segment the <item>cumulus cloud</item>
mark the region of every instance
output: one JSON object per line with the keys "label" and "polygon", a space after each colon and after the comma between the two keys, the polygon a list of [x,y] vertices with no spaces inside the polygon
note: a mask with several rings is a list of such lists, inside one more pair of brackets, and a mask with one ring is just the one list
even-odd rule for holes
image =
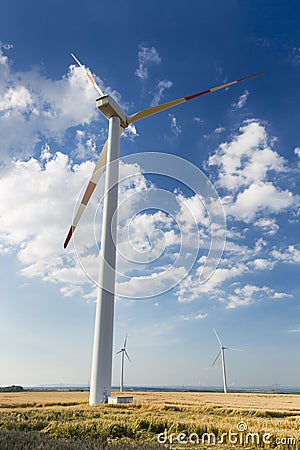
{"label": "cumulus cloud", "polygon": [[[62,243],[72,215],[73,203],[80,189],[80,185],[91,173],[93,166],[92,162],[85,162],[74,166],[71,171],[68,157],[60,152],[50,156],[49,146],[43,149],[41,159],[32,158],[27,161],[13,161],[10,166],[2,175],[0,182],[0,191],[3,198],[0,208],[0,239],[3,248],[16,255],[21,264],[20,274],[28,278],[37,277],[45,280],[70,282],[70,279],[65,279],[65,265],[73,260],[69,251],[62,252]],[[86,279],[82,271],[77,267],[73,277],[73,284],[85,283]]]}
{"label": "cumulus cloud", "polygon": [[[279,175],[287,170],[287,163],[274,149],[274,141],[268,135],[265,124],[257,120],[245,121],[236,133],[220,145],[208,160],[208,166],[215,171],[217,184],[231,224],[241,219],[264,235],[252,245],[245,242],[246,230],[230,228],[224,257],[214,274],[206,283],[200,285],[199,280],[209,242],[209,217],[198,196],[185,196],[179,192],[174,192],[175,203],[171,215],[155,210],[134,212],[140,204],[137,195],[149,199],[153,193],[161,198],[139,168],[139,174],[133,164],[121,164],[120,172],[125,181],[120,184],[120,203],[126,199],[125,208],[120,208],[119,248],[118,269],[123,276],[118,276],[118,288],[120,293],[131,295],[140,294],[141,290],[150,296],[154,288],[164,289],[186,277],[175,292],[179,301],[184,302],[206,298],[224,303],[230,309],[265,299],[274,300],[288,298],[290,294],[248,284],[243,287],[236,287],[248,273],[270,270],[278,264],[298,264],[300,260],[299,245],[288,245],[284,248],[271,247],[268,240],[280,230],[274,216],[294,207],[295,196],[278,182]],[[72,217],[74,204],[85,181],[89,178],[95,164],[85,159],[96,159],[99,136],[94,131],[94,120],[99,121],[99,115],[94,105],[95,94],[79,67],[72,66],[57,80],[47,78],[36,69],[21,73],[13,71],[13,66],[6,55],[9,47],[0,45],[0,113],[2,130],[0,138],[1,151],[7,165],[1,172],[0,187],[0,253],[15,254],[20,264],[20,274],[27,278],[38,277],[45,281],[58,284],[64,296],[72,296],[79,293],[89,300],[95,294],[73,253],[73,248],[63,252],[62,245]],[[81,226],[76,231],[76,248],[80,254],[82,264],[91,276],[97,278],[97,248],[94,233],[94,215],[87,211]],[[160,63],[161,59],[154,47],[139,47],[139,66],[136,75],[142,79],[148,78],[148,65]],[[72,127],[73,136],[69,157],[62,152],[52,152],[47,140],[51,138],[59,145],[66,132]],[[165,80],[158,82],[153,101],[157,104],[173,82]],[[196,241],[202,245],[192,270],[189,274],[187,267]],[[176,137],[183,131],[175,116],[170,114],[171,128]],[[185,260],[175,266],[182,242],[179,229],[183,232]],[[138,135],[133,124],[123,134],[123,138],[133,140]],[[96,211],[104,180],[93,198],[90,211]],[[121,253],[139,263],[135,256],[147,255],[146,264],[131,264]],[[205,319],[205,312],[189,316],[188,320]],[[154,266],[149,263],[159,255],[163,259]],[[39,157],[34,156],[38,147],[42,150]],[[114,91],[114,96],[120,101],[120,94]],[[294,153],[299,157],[299,148],[295,147]],[[129,177],[135,172],[134,181]],[[99,211],[96,221],[102,216]],[[193,118],[198,124],[201,119]],[[102,80],[96,80],[103,87]],[[99,231],[96,240],[101,239]]]}
{"label": "cumulus cloud", "polygon": [[282,191],[278,189],[270,182],[266,183],[252,183],[249,188],[238,194],[236,200],[232,205],[227,207],[227,213],[237,218],[244,220],[245,222],[249,222],[253,220],[259,212],[263,211],[277,213],[281,212],[293,205],[294,201],[292,193],[288,190]]}
{"label": "cumulus cloud", "polygon": [[[20,275],[27,278],[37,277],[49,282],[58,284],[63,295],[70,296],[80,293],[88,297],[93,288],[85,274],[97,281],[98,253],[98,244],[100,237],[100,226],[96,231],[96,241],[94,233],[94,223],[101,223],[101,207],[98,211],[98,202],[102,195],[104,180],[100,180],[99,187],[95,192],[74,237],[75,247],[80,260],[75,259],[73,246],[64,251],[62,245],[72,218],[75,201],[81,198],[83,185],[89,178],[95,164],[90,161],[74,164],[67,155],[60,152],[52,153],[48,144],[42,148],[40,157],[14,161],[2,173],[0,184],[0,193],[3,198],[0,207],[0,252],[5,253],[14,253],[20,262]],[[143,211],[145,198],[154,200],[161,197],[161,191],[146,180],[141,168],[133,164],[120,164],[120,196],[118,242],[118,260],[117,264],[118,276],[117,291],[120,296],[150,296],[173,285],[185,277],[194,260],[193,253],[197,239],[197,223],[201,224],[203,236],[206,227],[210,226],[201,202],[193,198],[186,198],[181,193],[172,194],[174,203],[169,214],[158,210]],[[180,260],[178,256],[182,245],[185,252]],[[194,233],[188,233],[194,223]],[[83,133],[79,133],[82,140],[85,136]]]}
{"label": "cumulus cloud", "polygon": [[138,61],[139,65],[135,72],[135,75],[141,79],[144,80],[148,79],[149,75],[148,66],[151,64],[158,64],[161,62],[161,58],[158,53],[155,47],[148,47],[141,45],[139,46],[138,57]]}
{"label": "cumulus cloud", "polygon": [[[224,197],[225,208],[227,213],[237,219],[249,222],[258,218],[259,214],[274,213],[278,214],[295,205],[296,200],[291,191],[281,189],[273,180],[273,174],[278,174],[286,171],[287,161],[272,148],[273,139],[269,138],[265,126],[257,120],[246,121],[239,129],[239,133],[233,136],[230,141],[222,143],[214,154],[209,157],[208,164],[210,168],[216,167],[218,171],[216,181],[217,186],[230,194]],[[275,223],[269,230],[270,234],[277,232]]]}
{"label": "cumulus cloud", "polygon": [[[3,46],[0,55],[0,106],[1,128],[0,142],[2,159],[6,162],[13,156],[18,158],[22,151],[22,157],[34,154],[35,146],[43,139],[52,139],[61,140],[67,130],[73,127],[84,127],[96,120],[101,122],[101,116],[95,106],[95,91],[85,76],[81,68],[71,64],[66,74],[62,74],[61,78],[55,80],[45,76],[36,68],[31,70],[20,72],[13,70],[13,65],[3,53]],[[86,143],[89,153],[94,145],[92,141]],[[79,157],[83,156],[82,147],[77,149]],[[112,94],[120,101],[120,94],[115,91]],[[104,89],[102,80],[95,76],[98,83]],[[111,92],[110,87],[105,87],[106,92]]]}
{"label": "cumulus cloud", "polygon": [[[27,161],[16,160],[4,171],[0,180],[0,191],[3,198],[0,207],[0,231],[1,253],[15,253],[21,264],[20,274],[28,278],[38,277],[44,280],[61,284],[64,295],[72,295],[82,289],[89,282],[78,262],[73,256],[73,249],[63,250],[62,245],[72,217],[74,202],[78,197],[83,184],[89,178],[94,166],[93,162],[88,161],[72,165],[67,155],[57,151],[53,156],[48,145],[43,147],[40,158],[31,158]],[[97,277],[97,254],[85,254],[87,249],[95,245],[93,234],[93,218],[87,212],[76,234],[76,250],[82,254],[81,262],[87,271],[93,276]],[[91,202],[92,206],[97,207],[97,199],[95,195]]]}
{"label": "cumulus cloud", "polygon": [[216,166],[218,169],[218,177],[217,182],[218,186],[231,191],[239,190],[242,186],[248,186],[253,182],[260,182],[266,180],[267,176],[270,171],[281,172],[284,170],[284,158],[282,157],[268,145],[268,139],[267,132],[264,125],[254,120],[252,121],[245,121],[243,125],[239,129],[239,133],[233,136],[229,142],[222,143],[214,154],[208,158],[208,166]]}

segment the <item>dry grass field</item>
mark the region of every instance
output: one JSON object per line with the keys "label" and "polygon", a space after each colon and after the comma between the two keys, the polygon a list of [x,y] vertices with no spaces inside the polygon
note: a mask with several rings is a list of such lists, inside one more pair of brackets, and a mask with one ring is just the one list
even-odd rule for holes
{"label": "dry grass field", "polygon": [[[284,394],[273,394],[229,393],[225,395],[223,393],[169,392],[129,392],[122,395],[134,395],[134,404],[139,405],[179,405],[189,407],[204,407],[215,406],[225,408],[232,408],[237,410],[262,411],[282,411],[300,413],[300,395]],[[62,391],[26,391],[14,393],[0,393],[0,408],[11,406],[29,405],[41,405],[45,406],[63,404],[87,404],[89,395],[88,392]],[[112,393],[115,396],[119,393]]]}
{"label": "dry grass field", "polygon": [[[300,395],[262,394],[242,394],[159,392],[133,392],[134,403],[130,405],[103,405],[95,407],[88,407],[88,392],[21,392],[21,393],[0,393],[0,449],[36,448],[41,449],[106,449],[117,450],[142,449],[146,450],[164,448],[180,449],[203,448],[233,449],[258,448],[300,449]],[[157,441],[158,434],[166,432],[160,436],[161,446]]]}

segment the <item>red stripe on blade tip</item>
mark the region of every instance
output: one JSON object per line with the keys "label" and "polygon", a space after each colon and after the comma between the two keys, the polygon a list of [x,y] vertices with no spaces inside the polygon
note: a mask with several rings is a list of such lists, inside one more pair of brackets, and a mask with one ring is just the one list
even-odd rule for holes
{"label": "red stripe on blade tip", "polygon": [[265,73],[266,72],[262,71],[261,72],[247,76],[237,80],[237,82],[239,82],[255,77]]}
{"label": "red stripe on blade tip", "polygon": [[74,232],[76,227],[72,225],[70,228],[67,236],[64,243],[64,248],[66,248]]}

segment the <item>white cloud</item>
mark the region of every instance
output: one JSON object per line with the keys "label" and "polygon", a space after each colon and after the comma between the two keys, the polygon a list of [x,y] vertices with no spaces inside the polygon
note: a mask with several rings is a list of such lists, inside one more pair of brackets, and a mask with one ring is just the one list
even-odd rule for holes
{"label": "white cloud", "polygon": [[272,270],[276,262],[261,258],[257,258],[250,263],[253,268],[257,270]]}
{"label": "white cloud", "polygon": [[199,117],[195,117],[194,116],[193,121],[199,124],[204,122],[203,119],[202,119]]}
{"label": "white cloud", "polygon": [[148,79],[149,75],[148,66],[150,64],[158,64],[161,62],[161,58],[158,53],[155,47],[146,47],[142,45],[139,46],[138,57],[139,67],[135,70],[135,75],[143,80],[144,80]]}
{"label": "white cloud", "polygon": [[300,158],[300,147],[296,147],[294,150],[294,154]]}
{"label": "white cloud", "polygon": [[[177,292],[177,297],[179,302],[189,302],[195,300],[199,300],[202,296],[206,294],[210,294],[210,297],[219,300],[221,291],[220,290],[224,282],[230,280],[230,279],[239,277],[247,271],[246,265],[240,264],[235,267],[230,267],[229,264],[226,264],[227,267],[218,267],[213,274],[204,284],[200,284],[199,279],[199,275],[202,268],[196,275],[190,275],[183,280],[178,287]],[[224,260],[222,265],[224,266]]]}
{"label": "white cloud", "polygon": [[274,299],[291,298],[293,298],[293,295],[291,294],[279,292],[274,292],[273,296],[271,297]]}
{"label": "white cloud", "polygon": [[288,190],[282,190],[273,180],[275,174],[287,171],[287,165],[285,159],[278,154],[272,147],[275,141],[268,136],[265,126],[257,120],[244,121],[243,126],[239,128],[239,133],[235,135],[227,142],[222,143],[214,154],[209,157],[208,166],[218,168],[216,186],[231,193],[223,197],[226,213],[238,220],[249,222],[255,219],[259,221],[256,225],[260,226],[270,235],[275,234],[278,228],[273,218],[269,219],[273,221],[267,224],[266,219],[259,223],[262,214],[271,213],[279,214],[287,209],[295,206],[297,198]]}
{"label": "white cloud", "polygon": [[289,294],[276,292],[272,289],[266,286],[260,287],[253,285],[248,284],[239,289],[239,287],[234,290],[234,294],[229,296],[229,302],[226,308],[229,309],[233,309],[240,306],[245,306],[253,303],[259,301],[267,299],[279,299],[293,297]]}
{"label": "white cloud", "polygon": [[176,118],[174,114],[169,114],[169,116],[171,123],[171,129],[174,135],[177,136],[178,136],[182,133],[182,129],[181,125],[179,125]]}
{"label": "white cloud", "polygon": [[0,113],[2,113],[2,117],[5,118],[9,117],[13,110],[17,112],[23,112],[31,107],[33,103],[32,97],[28,89],[23,86],[19,86],[15,88],[9,87],[0,101]]}
{"label": "white cloud", "polygon": [[225,129],[224,127],[219,127],[214,130],[216,134],[218,134],[222,133]]}
{"label": "white cloud", "polygon": [[[45,76],[36,68],[31,70],[19,72],[14,70],[7,57],[3,55],[3,46],[0,55],[0,106],[1,128],[0,143],[2,160],[8,161],[12,155],[17,158],[22,152],[22,158],[33,154],[35,145],[45,138],[61,140],[67,129],[78,126],[85,127],[95,120],[102,122],[101,116],[94,105],[96,96],[92,86],[87,79],[81,68],[71,64],[67,73],[62,75],[60,79],[55,80]],[[115,91],[112,94],[120,101],[120,94]],[[99,78],[95,78],[104,90],[103,83]],[[111,92],[110,88],[106,87],[105,92]]]}
{"label": "white cloud", "polygon": [[88,135],[86,131],[78,129],[76,132],[75,140],[76,142],[76,148],[71,152],[78,160],[95,159],[98,154],[96,143],[97,138],[95,135],[89,134]]}
{"label": "white cloud", "polygon": [[228,214],[232,215],[236,218],[244,220],[245,222],[249,222],[253,220],[259,212],[264,211],[274,213],[278,213],[283,211],[290,207],[294,204],[294,199],[292,194],[289,190],[281,191],[278,189],[270,182],[266,183],[252,183],[249,188],[238,194],[234,204],[227,206],[226,211],[227,209]]}
{"label": "white cloud", "polygon": [[117,283],[117,289],[118,295],[121,295],[125,297],[141,297],[146,298],[160,294],[169,290],[171,285],[173,287],[187,275],[186,267],[179,267],[165,266],[157,269],[157,271],[153,272],[149,275],[134,276],[130,277],[129,281],[121,282]]}
{"label": "white cloud", "polygon": [[8,66],[8,58],[7,56],[3,54],[3,50],[8,50],[13,47],[12,45],[8,44],[4,44],[0,42],[0,64],[3,66]]}
{"label": "white cloud", "polygon": [[266,234],[271,235],[269,236],[275,235],[279,228],[274,218],[261,218],[255,222],[255,226],[260,227]]}
{"label": "white cloud", "polygon": [[[43,145],[40,158],[28,158],[33,152],[33,148],[43,135],[43,143],[48,136],[59,141],[69,127],[76,127],[74,143],[71,153],[78,161],[97,156],[96,136],[85,126],[100,118],[94,104],[95,94],[79,67],[72,66],[58,81],[46,78],[37,70],[19,73],[14,72],[2,46],[0,51],[0,113],[3,130],[0,137],[1,154],[11,152],[16,158],[22,150],[22,160],[15,161],[3,171],[0,181],[0,252],[5,253],[15,253],[21,266],[19,274],[28,278],[37,277],[49,282],[58,283],[64,295],[71,296],[80,292],[88,299],[93,286],[87,284],[88,280],[77,262],[73,258],[73,249],[62,251],[62,243],[69,226],[74,204],[83,183],[89,178],[94,166],[90,161],[75,164],[60,151],[52,155],[48,144]],[[257,217],[261,213],[278,213],[293,205],[294,198],[289,191],[281,189],[269,180],[270,173],[277,174],[285,170],[285,160],[273,150],[264,125],[257,121],[247,121],[230,141],[223,143],[208,162],[219,171],[218,184],[228,195],[224,197],[227,211],[236,218],[248,221],[256,219],[255,225],[270,236],[276,233],[278,226],[272,217]],[[184,277],[187,272],[185,264],[172,267],[172,263],[176,259],[180,242],[177,224],[189,235],[185,242],[187,246],[184,250],[187,256],[192,246],[191,237],[197,228],[203,249],[206,245],[209,223],[206,211],[196,197],[185,198],[182,194],[176,193],[177,208],[172,219],[169,215],[155,212],[138,214],[131,222],[132,242],[139,253],[148,252],[148,256],[157,256],[162,249],[164,261],[153,269],[145,266],[131,273],[127,261],[119,262],[119,267],[130,274],[130,281],[119,278],[118,289],[130,295],[139,295],[142,289],[150,296],[154,285],[162,289]],[[206,295],[217,301],[224,301],[226,285],[250,271],[259,270],[268,270],[280,262],[300,263],[300,249],[296,246],[290,246],[285,250],[274,249],[267,255],[267,246],[260,241],[253,250],[236,244],[238,237],[232,235],[226,251],[235,256],[232,262],[224,259],[213,276],[203,286],[198,281],[203,262],[200,257],[191,273],[177,289],[178,301],[188,301],[198,299]],[[96,277],[96,254],[86,255],[85,251],[94,245],[93,217],[87,215],[76,236],[76,243],[82,256],[81,260],[89,273]],[[141,172],[132,185],[132,179],[120,187],[120,200],[127,198],[127,209],[120,216],[121,220],[133,211],[136,200],[132,193],[149,194],[152,188]],[[140,51],[140,78],[148,77],[148,63],[158,64],[161,60],[155,49],[143,47]],[[251,294],[241,291],[241,304],[249,304],[264,293],[269,298],[283,298],[291,295],[270,290],[264,291],[260,288]],[[127,256],[131,255],[128,245],[127,228],[119,232],[119,246]],[[158,83],[155,101],[159,101],[165,89],[171,87],[171,81],[165,80]],[[175,116],[171,114],[171,129],[177,137],[182,131]],[[133,140],[138,135],[133,125],[123,136]],[[122,177],[135,171],[130,164],[121,166]],[[233,291],[230,306],[239,304],[233,298],[239,295]],[[193,319],[203,319],[205,314],[200,314]],[[95,193],[94,206],[98,202]]]}
{"label": "white cloud", "polygon": [[275,151],[268,146],[268,137],[265,127],[257,121],[246,121],[243,126],[239,128],[239,134],[232,137],[231,141],[222,143],[219,148],[208,160],[208,165],[217,167],[219,172],[217,182],[218,186],[231,191],[238,190],[242,187],[247,186],[254,182],[260,182],[266,180],[268,173],[272,170],[276,172],[282,172],[284,169],[284,159]]}
{"label": "white cloud", "polygon": [[261,252],[261,251],[265,252],[266,250],[267,245],[267,241],[261,237],[255,241],[255,245],[254,252],[256,258],[257,254]]}
{"label": "white cloud", "polygon": [[243,237],[235,234],[234,231],[228,234],[224,254],[212,276],[204,285],[200,284],[198,276],[201,270],[201,266],[204,257],[201,257],[195,271],[188,276],[177,288],[177,297],[180,302],[200,301],[208,299],[221,302],[227,305],[228,310],[240,305],[250,305],[255,301],[259,301],[264,299],[278,299],[291,297],[291,294],[276,292],[269,287],[265,286],[263,288],[247,286],[242,289],[235,290],[237,282],[250,274],[260,271],[272,270],[279,262],[290,263],[300,263],[300,249],[296,246],[290,246],[285,250],[281,251],[275,250],[270,251],[269,242],[262,238],[256,239],[255,243],[253,248],[238,243]]}
{"label": "white cloud", "polygon": [[[63,294],[69,296],[79,292],[83,295],[93,289],[77,260],[73,258],[74,250],[72,246],[64,251],[62,245],[71,221],[75,200],[81,198],[80,190],[89,178],[95,165],[91,162],[72,163],[68,156],[58,152],[52,155],[48,144],[42,147],[40,158],[13,162],[2,173],[0,181],[0,194],[3,199],[0,206],[0,249],[2,253],[14,252],[21,265],[19,274],[28,278],[38,277],[45,281],[59,284]],[[161,199],[162,191],[154,189],[153,185],[148,182],[137,165],[120,163],[120,197],[118,243],[118,275],[117,294],[128,296],[150,296],[175,285],[185,277],[197,258],[197,226],[199,222],[204,236],[206,227],[210,225],[200,200],[195,198],[187,199],[181,194],[169,193],[174,199],[174,204],[169,213],[157,210],[148,212],[144,211],[144,201],[157,198]],[[94,224],[101,216],[101,211],[96,214],[99,195],[101,199],[101,180],[99,188],[94,195],[75,234],[75,245],[81,264],[90,277],[97,280],[97,249],[95,245]],[[80,129],[79,136],[83,140],[86,136]],[[188,233],[193,224],[195,233]],[[100,228],[95,230],[99,241]]]}
{"label": "white cloud", "polygon": [[299,245],[289,245],[286,249],[281,252],[282,251],[276,250],[272,250],[271,254],[275,260],[280,261],[285,263],[289,263],[296,264],[300,263],[300,250]]}
{"label": "white cloud", "polygon": [[[59,281],[65,281],[65,266],[68,262],[72,262],[71,251],[62,251],[62,244],[72,216],[73,203],[78,194],[83,181],[89,177],[93,167],[92,162],[85,162],[70,168],[68,156],[58,152],[50,158],[49,146],[43,149],[41,160],[32,158],[28,161],[15,161],[1,174],[0,189],[2,200],[0,207],[0,239],[3,247],[15,253],[21,264],[20,274],[27,277],[39,277],[44,280]],[[74,284],[87,282],[83,273],[77,266],[77,270],[73,278]]]}
{"label": "white cloud", "polygon": [[195,195],[191,197],[186,197],[179,192],[177,199],[180,209],[177,215],[177,219],[180,223],[187,233],[195,232],[195,225],[204,225],[206,229],[209,225],[209,218],[206,209],[202,200],[199,196]]}
{"label": "white cloud", "polygon": [[246,104],[249,93],[249,91],[245,90],[243,94],[239,97],[238,101],[231,106],[233,106],[238,109],[240,109]]}
{"label": "white cloud", "polygon": [[300,326],[298,326],[298,327],[287,330],[288,333],[300,333]]}
{"label": "white cloud", "polygon": [[295,47],[291,50],[292,60],[295,64],[299,64],[300,62],[300,47]]}
{"label": "white cloud", "polygon": [[130,124],[124,131],[122,135],[120,136],[130,141],[134,141],[136,137],[140,136],[139,135],[134,124]]}
{"label": "white cloud", "polygon": [[173,85],[172,81],[168,80],[160,80],[162,81],[158,81],[157,85],[156,85],[153,99],[151,103],[151,107],[152,106],[158,105],[163,97],[164,93],[165,90],[168,89],[173,86]]}
{"label": "white cloud", "polygon": [[194,314],[190,314],[181,316],[180,319],[181,320],[185,321],[196,320],[201,320],[205,319],[208,315],[207,313],[196,313]]}

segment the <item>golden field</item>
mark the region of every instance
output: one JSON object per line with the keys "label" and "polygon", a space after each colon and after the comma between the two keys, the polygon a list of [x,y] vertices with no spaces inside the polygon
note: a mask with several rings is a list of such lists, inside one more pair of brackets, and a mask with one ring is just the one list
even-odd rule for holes
{"label": "golden field", "polygon": [[[134,403],[130,405],[102,405],[95,407],[88,407],[88,392],[45,392],[0,393],[0,448],[15,449],[21,448],[58,449],[70,448],[75,449],[146,449],[170,448],[174,449],[207,448],[239,449],[244,448],[266,448],[293,449],[300,448],[300,395],[266,394],[238,394],[175,392],[130,392],[134,397]],[[167,439],[164,446],[157,443],[157,435],[167,429]],[[208,433],[213,433],[216,438],[216,442],[204,440]],[[180,433],[185,433],[187,442],[181,443],[177,440]],[[234,433],[231,441],[228,442],[229,432]],[[196,434],[199,438],[199,445],[194,441]],[[262,441],[264,434],[268,434],[268,438]],[[188,438],[193,433],[192,443]],[[241,422],[245,430],[239,429]],[[227,435],[225,441],[221,435]]]}

